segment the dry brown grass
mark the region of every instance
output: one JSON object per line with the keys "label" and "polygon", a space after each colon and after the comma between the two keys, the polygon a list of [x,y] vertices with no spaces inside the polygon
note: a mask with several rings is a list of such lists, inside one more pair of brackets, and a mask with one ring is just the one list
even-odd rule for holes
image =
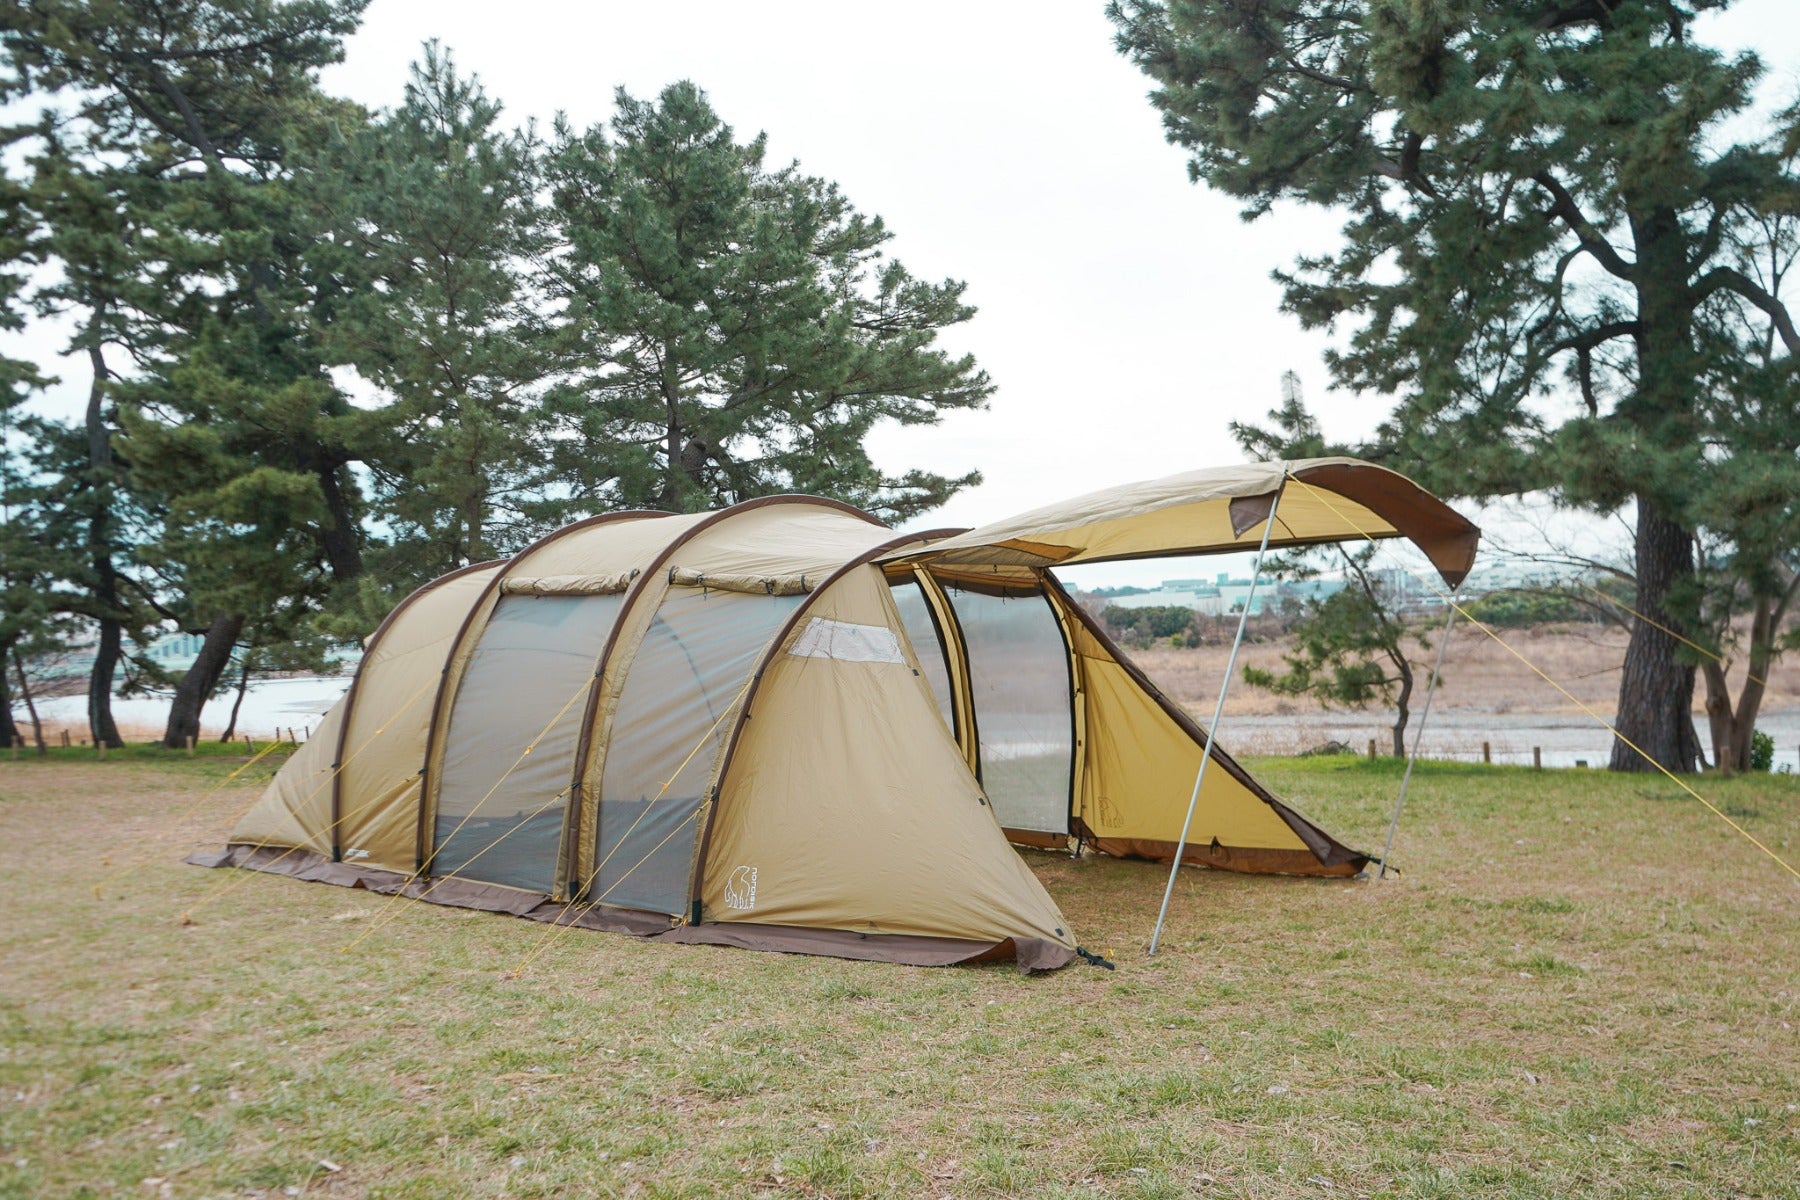
{"label": "dry brown grass", "polygon": [[[1446,708],[1489,713],[1579,714],[1581,709],[1536,673],[1533,664],[1580,701],[1609,718],[1616,700],[1627,635],[1616,627],[1596,625],[1541,626],[1525,630],[1495,630],[1505,645],[1460,621],[1452,634],[1441,687],[1435,703]],[[1170,695],[1184,705],[1210,714],[1230,651],[1229,641],[1190,649],[1153,648],[1128,652]],[[1292,648],[1290,639],[1246,643],[1238,657],[1239,676],[1228,699],[1227,713],[1241,715],[1278,715],[1314,707],[1311,701],[1290,699],[1241,684],[1243,666],[1283,670],[1281,655]],[[1776,664],[1764,705],[1769,711],[1800,706],[1800,669],[1791,662]],[[1435,655],[1435,639],[1430,650],[1412,644],[1413,659],[1428,665]],[[1742,681],[1742,666],[1732,672],[1734,687]]]}
{"label": "dry brown grass", "polygon": [[[542,928],[282,878],[179,866],[188,846],[215,844],[256,785],[210,793],[227,766],[182,760],[0,765],[0,1196],[239,1197],[865,1196],[1636,1197],[1792,1196],[1799,1173],[1800,886],[1665,781],[1425,764],[1416,778],[1399,852],[1406,879],[1382,885],[1183,873],[1163,955],[1143,954],[1163,876],[1142,864],[1035,854],[1030,860],[1087,945],[1113,951],[1117,973],[1077,967],[1036,979],[999,967],[933,970],[661,945],[577,932],[563,936],[523,979],[510,977]],[[1354,844],[1379,840],[1397,769],[1341,759],[1253,763],[1275,787]],[[1800,787],[1766,776],[1708,789],[1732,816],[1790,860],[1800,846]],[[352,954],[342,948],[392,912]]]}

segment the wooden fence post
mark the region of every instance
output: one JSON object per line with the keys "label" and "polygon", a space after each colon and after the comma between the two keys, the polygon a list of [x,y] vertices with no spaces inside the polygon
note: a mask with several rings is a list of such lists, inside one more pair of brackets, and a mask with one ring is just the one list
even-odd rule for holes
{"label": "wooden fence post", "polygon": [[195,756],[197,739],[196,735],[188,735],[186,738],[186,750],[189,757]]}
{"label": "wooden fence post", "polygon": [[1368,745],[1368,756],[1371,763],[1375,762],[1377,758],[1377,739],[1370,737]]}
{"label": "wooden fence post", "polygon": [[1542,770],[1542,752],[1541,747],[1533,746],[1533,766],[1535,770]]}
{"label": "wooden fence post", "polygon": [[1490,742],[1484,741],[1482,747],[1483,762],[1487,764],[1492,764],[1492,750]]}

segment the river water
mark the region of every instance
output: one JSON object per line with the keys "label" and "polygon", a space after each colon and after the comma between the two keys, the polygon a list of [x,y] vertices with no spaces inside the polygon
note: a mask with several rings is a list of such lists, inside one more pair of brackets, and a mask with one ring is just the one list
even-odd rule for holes
{"label": "river water", "polygon": [[[1546,767],[1605,766],[1610,756],[1611,734],[1597,721],[1584,715],[1508,713],[1441,707],[1432,711],[1421,753],[1432,758],[1479,762],[1486,741],[1495,763],[1529,764],[1536,746]],[[1336,740],[1364,753],[1371,737],[1383,754],[1391,747],[1391,728],[1380,713],[1320,711],[1283,715],[1226,715],[1220,730],[1220,745],[1237,754],[1294,754]],[[236,731],[259,741],[292,731],[302,738],[348,687],[349,675],[320,678],[287,678],[258,681],[246,692]],[[159,735],[167,715],[168,697],[154,695],[114,700],[115,719],[130,740]],[[1762,712],[1757,726],[1776,741],[1775,766],[1800,771],[1800,707]],[[39,701],[39,711],[51,731],[66,725],[75,739],[85,736],[84,698],[79,695]],[[212,700],[203,712],[203,736],[217,736],[226,726],[235,692]],[[1007,741],[1002,734],[994,739],[996,750]],[[1704,718],[1696,723],[1706,743]]]}

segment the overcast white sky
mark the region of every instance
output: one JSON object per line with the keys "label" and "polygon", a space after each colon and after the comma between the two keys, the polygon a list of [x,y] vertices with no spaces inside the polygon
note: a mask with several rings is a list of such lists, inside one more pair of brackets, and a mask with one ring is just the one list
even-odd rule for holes
{"label": "overcast white sky", "polygon": [[[1115,53],[1101,0],[915,0],[900,6],[793,0],[660,0],[656,3],[554,0],[374,0],[342,66],[326,72],[325,86],[375,108],[394,104],[422,40],[439,38],[518,122],[564,111],[579,125],[610,119],[615,86],[648,97],[678,78],[695,80],[742,139],[766,130],[774,163],[797,159],[806,172],[836,180],[861,211],[882,215],[896,236],[890,248],[917,276],[961,278],[980,314],[947,341],[974,354],[999,386],[988,411],[953,415],[937,428],[882,430],[875,440],[876,461],[893,470],[915,465],[951,474],[978,466],[988,480],[928,518],[927,525],[975,525],[1094,487],[1241,459],[1225,428],[1230,419],[1255,419],[1277,402],[1281,372],[1296,369],[1330,436],[1365,435],[1386,408],[1382,398],[1327,394],[1321,354],[1326,342],[1281,314],[1270,270],[1333,240],[1336,224],[1316,213],[1288,211],[1246,226],[1231,202],[1187,181],[1184,154],[1164,142],[1145,78]],[[1745,0],[1702,33],[1728,45],[1755,45],[1771,68],[1772,92],[1791,97],[1800,78],[1800,5],[1791,0]],[[1109,567],[1122,583],[1159,578],[1160,565]],[[55,407],[79,411],[74,388]]]}

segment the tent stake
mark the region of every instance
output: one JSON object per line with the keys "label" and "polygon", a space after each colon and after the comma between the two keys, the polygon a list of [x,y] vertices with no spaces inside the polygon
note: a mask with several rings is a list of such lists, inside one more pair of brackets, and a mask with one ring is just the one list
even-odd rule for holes
{"label": "tent stake", "polygon": [[1261,569],[1271,536],[1282,491],[1277,489],[1265,523],[1265,530],[1256,557],[1250,584],[1222,682],[1213,718],[1206,731],[1206,739],[1200,764],[1175,850],[1168,880],[1148,952],[1152,956],[1156,954],[1197,803],[1210,759],[1224,705],[1254,599]]}
{"label": "tent stake", "polygon": [[1436,686],[1440,676],[1450,635],[1457,613],[1454,592],[1448,601],[1446,626],[1440,641],[1435,665],[1429,681],[1425,700],[1400,788],[1395,809],[1392,816],[1379,862],[1379,870],[1374,880],[1384,880],[1388,861],[1412,773],[1420,751],[1424,731],[1429,718]]}

